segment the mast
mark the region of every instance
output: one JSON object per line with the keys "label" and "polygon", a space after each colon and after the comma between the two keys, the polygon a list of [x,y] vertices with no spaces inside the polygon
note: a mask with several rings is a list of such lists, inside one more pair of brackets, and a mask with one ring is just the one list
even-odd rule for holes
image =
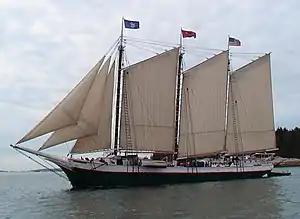
{"label": "mast", "polygon": [[177,83],[176,93],[176,97],[175,116],[175,134],[174,157],[173,157],[175,161],[178,157],[179,137],[179,129],[180,125],[179,124],[180,104],[182,89],[181,91],[182,77],[181,73],[182,67],[182,63],[184,52],[183,54],[182,47],[182,29],[181,27],[180,34],[180,46],[179,48],[180,50],[178,64]]}
{"label": "mast", "polygon": [[226,95],[225,112],[225,128],[224,143],[223,150],[226,151],[227,144],[228,126],[228,112],[229,102],[229,98],[230,82],[229,84],[230,76],[230,54],[229,47],[230,49],[229,42],[229,38],[230,36],[228,35],[227,43],[228,57],[228,66],[227,73],[226,90]]}
{"label": "mast", "polygon": [[118,61],[117,78],[116,98],[115,124],[114,141],[114,154],[116,155],[118,150],[119,142],[120,120],[121,96],[121,86],[122,74],[123,54],[124,50],[123,43],[123,28],[124,18],[122,17],[121,31],[120,40],[120,44],[118,49],[119,51]]}

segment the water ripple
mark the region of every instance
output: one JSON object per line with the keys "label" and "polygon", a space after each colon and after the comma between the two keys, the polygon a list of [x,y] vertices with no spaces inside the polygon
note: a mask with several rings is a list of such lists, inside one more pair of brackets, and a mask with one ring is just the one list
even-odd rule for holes
{"label": "water ripple", "polygon": [[267,218],[277,219],[286,218],[300,218],[299,204],[300,200],[300,189],[298,185],[300,181],[300,168],[291,168],[293,176],[289,177],[272,178],[268,179],[248,180],[180,185],[167,186],[103,190],[93,190],[71,191],[69,183],[50,173],[1,173],[0,190],[0,218],[14,219],[25,218],[40,218],[44,219],[57,218],[112,218],[125,219],[130,218],[161,219],[176,218],[174,219],[209,218],[225,219],[256,218],[262,219]]}

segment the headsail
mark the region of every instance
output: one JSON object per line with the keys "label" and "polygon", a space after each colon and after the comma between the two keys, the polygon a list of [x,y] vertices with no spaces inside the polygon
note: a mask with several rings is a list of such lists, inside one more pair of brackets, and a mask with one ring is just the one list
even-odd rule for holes
{"label": "headsail", "polygon": [[[167,151],[173,151],[174,147],[174,122],[176,80],[179,52],[179,48],[175,48],[173,49],[151,58],[133,65],[124,70],[124,80],[126,80],[126,92],[128,95],[128,104],[129,124],[127,124],[130,128],[133,144],[133,149],[144,150]],[[121,148],[127,148],[124,132],[121,132]],[[122,112],[122,116],[124,119],[124,109]],[[123,123],[122,129],[125,128]]]}
{"label": "headsail", "polygon": [[70,153],[86,153],[96,151],[102,149],[109,148],[111,143],[111,130],[112,114],[113,94],[114,82],[115,62],[114,62],[106,79],[101,107],[101,115],[98,121],[99,121],[97,132],[96,134],[78,139],[75,144]]}
{"label": "headsail", "polygon": [[183,75],[183,86],[181,110],[180,139],[179,151],[180,157],[184,157],[188,155],[208,155],[223,151],[225,126],[224,128],[225,118],[226,90],[228,63],[228,51],[225,51],[217,55],[184,72]]}
{"label": "headsail", "polygon": [[48,148],[56,145],[61,143],[95,134],[97,134],[99,121],[102,110],[104,87],[105,82],[108,71],[109,70],[110,58],[108,58],[96,77],[87,96],[81,111],[78,119],[75,125],[60,129],[54,132],[50,137],[44,144],[40,149],[40,150]]}
{"label": "headsail", "polygon": [[76,86],[48,115],[39,123],[27,134],[20,140],[16,143],[18,144],[38,137],[51,132],[71,125],[75,125],[87,96],[93,83],[101,65],[103,62],[105,57],[103,57],[90,71]]}
{"label": "headsail", "polygon": [[[228,133],[226,147],[228,153],[250,152],[263,151],[267,149],[272,149],[276,148],[275,139],[274,120],[272,96],[270,59],[270,54],[267,54],[262,57],[235,71],[231,75],[230,80],[231,92],[229,96],[228,123]],[[236,122],[238,130],[234,130],[233,122]],[[237,133],[238,137],[236,141],[234,139],[234,133]],[[233,109],[234,110],[235,118],[233,115]],[[234,109],[232,104],[232,102],[234,105]],[[238,142],[238,147],[236,147]]]}

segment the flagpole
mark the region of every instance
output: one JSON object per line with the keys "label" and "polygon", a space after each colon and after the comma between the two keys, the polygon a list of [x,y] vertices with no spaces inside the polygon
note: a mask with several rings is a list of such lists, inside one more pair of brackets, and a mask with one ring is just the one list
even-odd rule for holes
{"label": "flagpole", "polygon": [[120,42],[121,47],[123,43],[123,39],[124,25],[124,17],[122,16],[121,28],[120,41]]}
{"label": "flagpole", "polygon": [[180,35],[180,49],[182,49],[182,44],[183,40],[182,35],[182,28],[181,26]]}
{"label": "flagpole", "polygon": [[119,142],[120,124],[120,119],[121,99],[121,88],[122,74],[123,54],[124,49],[123,45],[123,41],[124,23],[124,17],[122,17],[121,29],[120,42],[119,49],[118,47],[119,53],[118,61],[117,78],[117,84],[116,95],[115,122],[114,144],[114,154],[117,155],[118,150],[119,146]]}
{"label": "flagpole", "polygon": [[178,157],[179,139],[179,120],[180,102],[181,98],[180,98],[182,93],[181,86],[182,80],[182,76],[181,72],[182,68],[183,52],[182,47],[183,42],[182,31],[182,27],[180,30],[180,38],[179,53],[177,79],[176,98],[175,118],[175,133],[174,152],[173,158],[175,161]]}
{"label": "flagpole", "polygon": [[228,35],[227,42],[227,49],[229,52],[229,41],[230,35]]}

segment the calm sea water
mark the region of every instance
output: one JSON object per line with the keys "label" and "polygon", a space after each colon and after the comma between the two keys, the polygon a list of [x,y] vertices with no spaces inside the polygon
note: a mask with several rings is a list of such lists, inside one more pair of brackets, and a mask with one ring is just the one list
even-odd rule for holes
{"label": "calm sea water", "polygon": [[40,218],[44,219],[53,218],[106,218],[111,219],[115,218],[126,219],[145,218],[149,219],[186,218],[214,218],[218,219],[229,218],[252,218],[300,218],[300,168],[289,168],[293,176],[275,178],[208,183],[191,184],[150,188],[135,188],[104,190],[70,191],[70,184],[66,181],[51,173],[0,173],[0,218]]}

